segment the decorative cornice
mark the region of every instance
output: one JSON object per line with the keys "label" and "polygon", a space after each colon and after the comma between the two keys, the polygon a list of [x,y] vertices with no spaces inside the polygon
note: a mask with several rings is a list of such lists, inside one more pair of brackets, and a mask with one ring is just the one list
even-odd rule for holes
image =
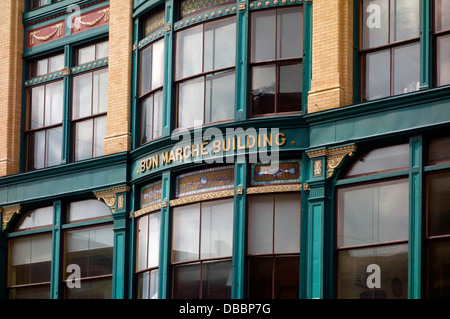
{"label": "decorative cornice", "polygon": [[302,184],[287,184],[285,185],[273,185],[267,186],[251,187],[246,190],[247,195],[248,194],[262,194],[266,193],[285,192],[292,192],[301,191],[302,189]]}
{"label": "decorative cornice", "polygon": [[170,205],[171,207],[192,203],[203,201],[228,197],[230,197],[234,196],[234,189],[229,189],[231,190],[226,190],[222,191],[206,193],[195,195],[177,198],[177,199],[170,200]]}
{"label": "decorative cornice", "polygon": [[[306,152],[310,159],[314,159],[315,158],[324,156],[326,157],[327,173],[327,178],[331,178],[334,174],[335,170],[339,167],[344,159],[348,156],[352,156],[356,150],[356,145],[348,145],[340,147],[333,148],[327,149],[327,148],[310,151]],[[316,177],[316,170],[315,175]]]}
{"label": "decorative cornice", "polygon": [[[119,186],[121,187],[117,187],[106,190],[95,192],[94,193],[98,200],[103,200],[103,201],[110,209],[113,214],[115,212],[116,198],[116,194],[119,193],[124,192],[128,192],[131,188],[127,186]],[[117,204],[118,203],[117,207],[118,209],[122,209],[123,207],[124,199],[122,195],[122,198],[118,198]]]}
{"label": "decorative cornice", "polygon": [[137,217],[150,213],[161,209],[163,205],[162,202],[158,202],[158,203],[153,204],[145,207],[139,210],[134,212],[134,217]]}
{"label": "decorative cornice", "polygon": [[12,206],[0,208],[0,212],[2,216],[2,230],[5,230],[8,224],[12,218],[14,214],[19,214],[21,210],[21,206],[19,205],[14,205],[16,206]]}

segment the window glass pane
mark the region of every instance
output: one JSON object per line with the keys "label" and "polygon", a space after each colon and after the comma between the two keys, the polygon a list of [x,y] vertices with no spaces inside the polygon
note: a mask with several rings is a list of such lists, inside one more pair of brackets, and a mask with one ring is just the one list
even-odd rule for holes
{"label": "window glass pane", "polygon": [[412,38],[419,36],[419,29],[420,25],[419,12],[420,0],[396,0],[394,1],[390,1],[391,5],[390,34],[391,42],[395,42]]}
{"label": "window glass pane", "polygon": [[363,156],[361,156],[351,169],[347,175],[347,177],[352,177],[382,172],[392,170],[405,169],[409,167],[409,144],[401,144],[377,149],[370,152]]}
{"label": "window glass pane", "polygon": [[232,255],[233,227],[233,199],[227,199],[223,200],[202,203],[201,238],[201,259],[212,258],[223,257]]}
{"label": "window glass pane", "polygon": [[93,120],[87,120],[85,121],[79,122],[75,124],[75,152],[74,156],[76,161],[84,160],[85,159],[92,158],[93,128]]}
{"label": "window glass pane", "polygon": [[428,267],[427,276],[427,298],[432,299],[448,299],[450,296],[450,283],[448,279],[450,278],[450,243],[448,239],[444,239],[440,240],[435,240],[428,243],[427,249],[428,253],[427,260],[427,269]]}
{"label": "window glass pane", "polygon": [[38,86],[31,89],[31,112],[30,125],[29,123],[31,129],[39,128],[44,126],[45,102],[45,86]]}
{"label": "window glass pane", "polygon": [[389,0],[362,0],[362,19],[361,23],[362,29],[362,48],[364,49],[384,45],[388,43],[389,25]]}
{"label": "window glass pane", "polygon": [[278,95],[277,112],[284,112],[301,111],[302,99],[302,63],[295,64],[283,65],[279,67],[279,88]]}
{"label": "window glass pane", "polygon": [[[408,244],[398,245],[361,249],[348,250],[339,252],[337,266],[338,272],[337,277],[337,297],[340,299],[406,299],[408,296]],[[369,265],[379,266],[380,272],[380,288],[375,288],[369,287],[367,282],[372,283],[373,281],[368,277],[374,270],[367,271]]]}
{"label": "window glass pane", "polygon": [[107,103],[108,81],[108,69],[103,69],[93,73],[93,108],[92,113],[97,114],[102,113],[107,111]]}
{"label": "window glass pane", "polygon": [[136,252],[136,270],[138,271],[143,270],[148,268],[147,265],[148,255],[147,257],[148,247],[148,236],[149,228],[148,221],[149,215],[145,215],[147,216],[140,217],[137,222],[137,244],[136,242],[137,247]]}
{"label": "window glass pane", "polygon": [[46,85],[45,101],[45,125],[51,125],[63,122],[62,121],[63,107],[64,101],[63,103],[64,87],[63,81],[58,81],[50,84]]}
{"label": "window glass pane", "polygon": [[96,59],[100,59],[108,57],[109,53],[109,42],[107,41],[99,43],[98,42],[96,49]]}
{"label": "window glass pane", "polygon": [[205,105],[205,123],[215,122],[220,121],[234,119],[235,91],[235,74],[233,70],[228,72],[207,75],[205,84],[206,88]]}
{"label": "window glass pane", "polygon": [[83,229],[66,231],[64,235],[64,243],[65,247],[64,252],[64,269],[66,269],[68,265],[75,264],[79,266],[81,270],[81,276],[82,278],[112,274],[113,244],[113,233],[112,226],[106,226],[94,227],[87,229]]}
{"label": "window glass pane", "polygon": [[59,71],[64,68],[64,54],[62,54],[49,58],[48,61],[48,73],[56,72]]}
{"label": "window glass pane", "polygon": [[265,66],[252,67],[252,114],[255,115],[271,113],[275,113],[275,89],[276,65],[263,65]]}
{"label": "window glass pane", "polygon": [[395,48],[393,50],[393,68],[394,94],[399,94],[411,92],[419,90],[420,82],[420,63],[416,63],[420,60],[420,44],[418,43]]}
{"label": "window glass pane", "polygon": [[446,171],[428,175],[426,178],[427,192],[427,206],[428,236],[436,236],[450,234],[450,172]]}
{"label": "window glass pane", "polygon": [[104,139],[106,135],[106,124],[107,126],[106,116],[102,116],[94,119],[94,138],[93,153],[93,157],[96,157],[101,156],[105,153],[103,151]]}
{"label": "window glass pane", "polygon": [[16,230],[21,230],[33,228],[37,227],[46,226],[52,225],[53,221],[53,206],[48,206],[50,207],[40,208],[28,213],[23,217],[21,219],[16,228]]}
{"label": "window glass pane", "polygon": [[154,96],[152,95],[147,98],[141,101],[141,143],[143,144],[152,140],[153,136],[152,134],[153,130],[153,100]]}
{"label": "window glass pane", "polygon": [[38,283],[50,281],[50,276],[52,252],[52,236],[50,232],[49,234],[37,235],[15,238],[10,240],[10,254],[8,272],[8,286],[15,285]]}
{"label": "window glass pane", "polygon": [[30,63],[30,73],[29,78],[31,78],[43,75],[48,73],[48,60],[47,58],[39,60],[35,61],[34,61]]}
{"label": "window glass pane", "polygon": [[9,292],[8,298],[11,299],[49,299],[50,297],[50,285],[41,285],[37,286],[29,286],[18,288],[10,289]]}
{"label": "window glass pane", "polygon": [[151,55],[152,51],[152,46],[147,46],[146,48],[140,51],[140,67],[139,65],[140,73],[140,77],[139,81],[140,87],[140,93],[141,95],[151,90],[151,72],[152,62],[151,64],[152,59]]}
{"label": "window glass pane", "polygon": [[440,31],[450,29],[450,2],[447,0],[436,0],[434,1],[435,9],[434,7],[435,15],[435,31]]}
{"label": "window glass pane", "polygon": [[202,271],[202,299],[231,299],[232,264],[231,259],[230,261],[212,262],[204,263]]}
{"label": "window glass pane", "polygon": [[78,65],[84,64],[88,62],[94,61],[96,58],[95,45],[92,45],[84,48],[80,48],[78,51]]}
{"label": "window glass pane", "polygon": [[300,253],[300,194],[298,193],[291,193],[289,194],[279,194],[275,195],[275,209],[274,242],[274,253]]}
{"label": "window glass pane", "polygon": [[442,163],[450,161],[450,137],[444,137],[442,138],[434,139],[429,142],[428,157],[427,164],[429,165],[433,165]]}
{"label": "window glass pane", "polygon": [[86,73],[81,75],[73,77],[73,110],[72,119],[82,118],[83,117],[90,116],[92,112],[91,108],[92,90],[92,73]]}
{"label": "window glass pane", "polygon": [[148,267],[158,267],[159,263],[159,259],[160,237],[160,232],[161,212],[153,213],[149,216],[149,229],[148,260]]}
{"label": "window glass pane", "polygon": [[64,293],[65,293],[64,297],[67,299],[112,299],[112,278],[100,278],[92,280],[86,280],[82,281],[80,288],[70,289],[65,285]]}
{"label": "window glass pane", "polygon": [[153,124],[153,138],[161,137],[162,136],[163,114],[163,106],[164,108],[163,100],[164,96],[163,95],[163,91],[159,91],[154,93],[154,112],[153,117],[154,115]]}
{"label": "window glass pane", "polygon": [[248,299],[272,299],[272,286],[273,278],[272,280],[273,268],[273,257],[248,257]]}
{"label": "window glass pane", "polygon": [[278,9],[277,12],[278,15],[277,20],[277,58],[285,58],[302,57],[303,53],[303,38],[302,7],[295,7],[293,8]]}
{"label": "window glass pane", "polygon": [[279,256],[274,259],[275,263],[274,284],[275,282],[274,295],[275,299],[299,299],[299,283],[300,263],[299,256]]}
{"label": "window glass pane", "polygon": [[202,25],[194,27],[176,33],[176,79],[182,78],[202,72],[203,48],[203,32]]}
{"label": "window glass pane", "polygon": [[173,267],[173,299],[200,299],[200,282],[201,264],[197,263],[198,264],[193,264]]}
{"label": "window glass pane", "polygon": [[273,246],[272,242],[273,238],[273,196],[261,195],[263,196],[252,196],[248,198],[248,203],[249,207],[248,212],[248,254],[269,253],[273,253]]}
{"label": "window glass pane", "polygon": [[367,100],[372,100],[390,96],[390,50],[385,50],[367,54],[365,57],[365,71],[364,69],[365,84],[363,89],[362,96]]}
{"label": "window glass pane", "polygon": [[450,37],[448,34],[447,36],[436,38],[437,48],[437,62],[436,60],[437,66],[437,84],[438,86],[450,84]]}
{"label": "window glass pane", "polygon": [[409,201],[409,184],[407,179],[343,188],[338,190],[338,247],[351,246],[408,239]]}
{"label": "window glass pane", "polygon": [[157,299],[158,297],[158,269],[143,273],[138,275],[138,287],[137,298],[140,299]]}
{"label": "window glass pane", "polygon": [[195,260],[199,258],[199,243],[200,221],[200,204],[196,204],[192,205],[184,206],[174,208],[173,213],[172,238],[172,262],[191,260]]}
{"label": "window glass pane", "polygon": [[178,128],[189,128],[203,124],[203,116],[204,94],[204,77],[200,77],[179,84],[178,99]]}
{"label": "window glass pane", "polygon": [[205,31],[204,66],[204,72],[227,67],[234,66],[235,64],[236,33],[235,18],[228,18],[204,24]]}
{"label": "window glass pane", "polygon": [[163,85],[164,75],[164,40],[160,40],[158,41],[152,45],[153,47],[152,58],[153,56],[152,67],[152,90],[157,88]]}
{"label": "window glass pane", "polygon": [[266,61],[275,59],[275,48],[276,22],[275,9],[270,11],[266,11],[252,12],[251,17],[251,62]]}
{"label": "window glass pane", "polygon": [[45,167],[45,142],[46,132],[44,131],[40,131],[30,135],[30,145],[29,149],[32,150],[32,154],[30,157],[31,162],[30,164],[30,168],[33,169],[39,169]]}
{"label": "window glass pane", "polygon": [[92,199],[88,200],[73,202],[72,201],[68,207],[67,220],[68,222],[77,221],[87,219],[107,216],[111,216],[111,212],[109,208],[102,202],[97,200]]}
{"label": "window glass pane", "polygon": [[57,165],[61,163],[62,153],[62,127],[58,127],[53,129],[47,130],[46,153],[46,166],[50,166]]}

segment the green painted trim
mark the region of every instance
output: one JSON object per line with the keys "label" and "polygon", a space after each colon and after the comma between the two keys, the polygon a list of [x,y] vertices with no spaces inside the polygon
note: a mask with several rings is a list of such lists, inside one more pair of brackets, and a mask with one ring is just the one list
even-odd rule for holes
{"label": "green painted trim", "polygon": [[[71,161],[72,149],[71,137],[72,137],[71,123],[72,95],[72,77],[68,76],[64,76],[64,101],[63,112],[62,127],[63,131],[62,142],[62,154],[61,163],[63,164],[67,163]],[[64,49],[64,54],[65,64],[64,62],[65,67],[69,67],[72,63],[71,50],[70,46],[66,45]]]}
{"label": "green painted trim", "polygon": [[[52,241],[52,249],[51,272],[50,298],[55,299],[63,298],[63,291],[62,282],[60,274],[60,270],[62,263],[62,248],[61,246],[62,230],[61,226],[63,222],[62,218],[63,204],[61,201],[58,201],[53,204],[53,218]],[[66,273],[66,269],[61,269],[61,273],[64,274]]]}
{"label": "green painted trim", "polygon": [[[158,290],[158,299],[170,299],[171,295],[171,268],[170,264],[171,248],[171,212],[168,205],[161,208],[161,231],[160,246],[159,267]],[[171,172],[164,172],[162,176],[162,202],[166,201],[168,203],[173,196],[172,183],[172,177]]]}
{"label": "green painted trim", "polygon": [[174,0],[169,0],[165,2],[166,7],[165,16],[165,20],[166,26],[170,26],[170,30],[165,30],[165,45],[164,68],[165,72],[163,90],[163,101],[164,109],[163,111],[162,136],[166,137],[171,135],[174,127],[174,120],[176,112],[174,108],[175,90],[173,82],[174,60],[174,21],[177,14],[176,4]]}
{"label": "green painted trim", "polygon": [[[299,290],[299,299],[307,299],[309,294],[308,291],[308,287],[310,283],[310,266],[309,258],[310,254],[309,235],[309,216],[308,212],[309,206],[309,191],[305,190],[305,187],[302,187],[301,196],[301,208],[300,251],[300,259]],[[310,160],[307,154],[303,152],[302,157],[302,181],[305,182],[308,176],[310,176],[309,160]]]}
{"label": "green painted trim", "polygon": [[150,10],[157,6],[162,5],[165,1],[163,0],[134,0],[134,12],[132,16],[132,18],[137,18],[135,17],[141,16],[145,14]]}
{"label": "green painted trim", "polygon": [[446,163],[445,163],[429,166],[425,166],[424,169],[425,172],[432,172],[437,170],[450,169],[450,162]]}
{"label": "green painted trim", "polygon": [[410,197],[409,202],[410,220],[409,225],[408,260],[408,297],[411,299],[420,299],[422,295],[422,282],[424,279],[422,275],[422,249],[423,215],[422,211],[423,203],[423,143],[421,135],[410,139],[410,161],[409,184]]}
{"label": "green painted trim", "polygon": [[[245,254],[246,250],[246,196],[245,191],[247,186],[248,166],[246,162],[240,163],[236,160],[235,166],[234,180],[235,188],[234,205],[233,228],[232,268],[232,282],[231,299],[244,299],[246,292]],[[242,194],[239,194],[238,189],[242,188]]]}
{"label": "green painted trim", "polygon": [[238,10],[236,4],[225,7],[222,7],[218,9],[193,15],[178,21],[174,23],[173,27],[176,31],[193,26],[193,25],[205,23],[205,22],[228,16],[234,15]]}
{"label": "green painted trim", "polygon": [[311,88],[312,68],[312,51],[313,29],[313,20],[312,22],[313,15],[312,11],[313,3],[310,1],[303,1],[303,60],[302,69],[303,75],[302,82],[302,113],[307,115],[308,111],[308,94]]}
{"label": "green painted trim", "polygon": [[322,202],[311,203],[310,210],[310,225],[311,255],[309,256],[310,260],[311,273],[309,298],[314,299],[322,299],[323,297],[324,274],[323,269],[323,243],[324,245],[323,238],[324,208]]}
{"label": "green painted trim", "polygon": [[433,28],[432,23],[433,19],[432,14],[432,1],[428,0],[421,0],[420,3],[420,35],[421,33],[420,42],[420,90],[431,88],[433,85],[432,81],[433,67],[432,40],[432,30]]}
{"label": "green painted trim", "polygon": [[408,175],[409,171],[408,169],[404,169],[395,171],[376,174],[358,177],[342,179],[336,181],[335,185],[337,186],[341,186],[354,184],[373,181],[378,181],[384,179],[386,179],[404,177]]}
{"label": "green painted trim", "polygon": [[137,290],[137,276],[135,276],[136,262],[136,257],[135,259],[137,249],[136,248],[137,241],[136,238],[136,233],[137,229],[136,224],[136,219],[133,212],[139,208],[140,196],[137,186],[133,184],[131,187],[131,198],[133,198],[130,203],[130,209],[131,213],[128,230],[128,238],[129,236],[128,245],[129,254],[128,263],[128,276],[127,274],[128,282],[128,299],[135,299]]}
{"label": "green painted trim", "polygon": [[249,0],[245,0],[241,2],[245,4],[245,10],[238,10],[236,17],[236,51],[235,74],[235,104],[234,121],[243,121],[248,118],[249,110],[249,97],[248,93],[249,77],[249,61],[248,57],[249,45],[249,11],[248,6]]}

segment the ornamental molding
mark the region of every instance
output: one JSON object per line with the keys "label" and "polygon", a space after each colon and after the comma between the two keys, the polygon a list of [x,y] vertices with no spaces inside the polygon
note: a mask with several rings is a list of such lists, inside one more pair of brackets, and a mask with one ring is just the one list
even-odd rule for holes
{"label": "ornamental molding", "polygon": [[134,217],[137,217],[150,213],[161,209],[163,205],[162,202],[157,202],[159,203],[152,204],[143,208],[139,210],[134,212]]}
{"label": "ornamental molding", "polygon": [[86,19],[86,15],[80,16],[81,17],[76,17],[74,21],[77,31],[81,30],[81,25],[90,28],[100,23],[99,22],[103,20],[106,24],[109,20],[109,15],[110,11],[109,7],[101,10],[97,12],[100,16],[95,19],[91,21],[83,21],[82,19]]}
{"label": "ornamental molding", "polygon": [[[310,159],[314,159],[320,157],[326,157],[326,160],[327,178],[331,178],[334,174],[335,170],[339,168],[343,161],[347,156],[353,156],[356,149],[356,145],[348,145],[339,147],[327,149],[327,148],[306,152]],[[318,176],[321,171],[321,167],[319,171],[319,164],[314,160],[314,176]]]}
{"label": "ornamental molding", "polygon": [[181,205],[186,204],[193,203],[210,200],[231,197],[235,195],[234,189],[229,189],[231,190],[226,190],[222,191],[206,193],[195,195],[183,197],[172,200],[170,200],[170,206],[172,207]]}
{"label": "ornamental molding", "polygon": [[302,189],[302,184],[292,184],[290,185],[273,185],[267,186],[251,187],[246,190],[247,195],[248,194],[263,194],[267,193],[286,192],[294,192],[301,191]]}
{"label": "ornamental molding", "polygon": [[[126,186],[120,186],[122,187],[117,187],[106,190],[95,192],[94,191],[94,195],[98,198],[96,199],[103,201],[110,209],[113,214],[115,212],[116,200],[116,194],[130,191],[130,187]],[[119,195],[118,197],[117,195],[117,208],[119,209],[123,209],[124,200],[124,196],[123,195]]]}
{"label": "ornamental molding", "polygon": [[63,25],[63,21],[50,27],[51,29],[55,29],[49,34],[44,36],[38,36],[38,35],[42,30],[33,31],[29,33],[30,39],[30,44],[33,45],[35,44],[35,40],[38,40],[42,42],[45,42],[51,39],[57,35],[58,38],[61,37]]}
{"label": "ornamental molding", "polygon": [[14,214],[19,214],[21,211],[21,205],[14,205],[16,206],[12,206],[0,208],[0,212],[2,216],[2,230],[5,230],[8,224],[11,220]]}

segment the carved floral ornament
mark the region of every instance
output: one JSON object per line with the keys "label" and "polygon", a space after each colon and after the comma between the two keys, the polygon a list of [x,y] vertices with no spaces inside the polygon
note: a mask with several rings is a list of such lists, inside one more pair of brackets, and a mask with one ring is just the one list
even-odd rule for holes
{"label": "carved floral ornament", "polygon": [[[347,146],[340,147],[329,149],[323,149],[307,152],[309,158],[313,159],[324,156],[326,157],[326,177],[331,178],[334,174],[335,170],[341,165],[344,159],[348,156],[352,156],[356,150],[356,145],[349,145]],[[322,166],[320,160],[314,160],[314,176],[322,176]]]}
{"label": "carved floral ornament", "polygon": [[[95,192],[94,193],[98,200],[102,200],[110,209],[112,213],[114,213],[116,208],[116,194],[120,193],[127,192],[131,189],[127,186],[123,186],[121,187],[117,187],[106,190]],[[123,209],[124,201],[124,196],[125,195],[121,194],[117,196],[117,209]]]}
{"label": "carved floral ornament", "polygon": [[21,210],[21,206],[19,205],[15,205],[17,206],[12,206],[8,207],[0,208],[0,212],[2,217],[2,230],[5,230],[8,224],[11,220],[14,214],[19,214]]}

